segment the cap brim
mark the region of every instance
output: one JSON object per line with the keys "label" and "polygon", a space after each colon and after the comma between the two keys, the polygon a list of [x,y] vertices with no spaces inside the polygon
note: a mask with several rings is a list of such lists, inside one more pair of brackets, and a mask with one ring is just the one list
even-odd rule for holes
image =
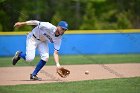
{"label": "cap brim", "polygon": [[66,30],[68,30],[68,29],[64,27],[60,27]]}

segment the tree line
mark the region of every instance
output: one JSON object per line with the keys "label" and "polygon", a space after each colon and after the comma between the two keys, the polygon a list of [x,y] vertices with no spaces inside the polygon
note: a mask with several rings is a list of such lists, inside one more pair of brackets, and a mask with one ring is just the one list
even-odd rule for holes
{"label": "tree line", "polygon": [[69,29],[73,30],[74,29],[80,29],[84,30],[99,29],[135,29],[140,28],[140,10],[139,12],[140,6],[140,0],[0,0],[0,31],[11,31],[26,30],[30,30],[33,28],[30,26],[26,26],[19,29],[17,29],[13,28],[14,23],[18,21],[35,20],[43,21],[47,21],[53,23],[55,26],[61,20],[66,20],[69,24]]}

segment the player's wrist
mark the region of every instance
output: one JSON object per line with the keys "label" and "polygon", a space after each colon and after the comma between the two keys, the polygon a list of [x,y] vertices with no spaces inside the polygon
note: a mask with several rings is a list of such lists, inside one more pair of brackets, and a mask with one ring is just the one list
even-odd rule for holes
{"label": "player's wrist", "polygon": [[60,67],[60,66],[59,62],[56,62],[56,65],[59,69]]}

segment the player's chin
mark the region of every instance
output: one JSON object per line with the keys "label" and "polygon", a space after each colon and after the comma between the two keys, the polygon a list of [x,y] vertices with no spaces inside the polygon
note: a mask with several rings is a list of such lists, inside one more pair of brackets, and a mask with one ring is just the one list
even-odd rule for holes
{"label": "player's chin", "polygon": [[65,33],[63,33],[59,35],[61,35],[61,36]]}
{"label": "player's chin", "polygon": [[59,35],[55,34],[55,37],[61,36],[58,34]]}
{"label": "player's chin", "polygon": [[61,36],[65,33],[61,33],[63,34],[55,34],[56,37]]}

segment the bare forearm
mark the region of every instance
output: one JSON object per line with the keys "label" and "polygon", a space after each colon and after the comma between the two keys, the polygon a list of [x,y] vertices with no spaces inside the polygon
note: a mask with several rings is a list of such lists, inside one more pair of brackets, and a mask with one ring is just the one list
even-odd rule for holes
{"label": "bare forearm", "polygon": [[56,64],[57,67],[60,67],[59,60],[59,58],[58,51],[54,51],[54,60]]}
{"label": "bare forearm", "polygon": [[23,22],[19,22],[15,23],[14,27],[20,27],[26,25],[38,25],[39,23],[39,21],[35,20],[31,20],[29,21]]}

